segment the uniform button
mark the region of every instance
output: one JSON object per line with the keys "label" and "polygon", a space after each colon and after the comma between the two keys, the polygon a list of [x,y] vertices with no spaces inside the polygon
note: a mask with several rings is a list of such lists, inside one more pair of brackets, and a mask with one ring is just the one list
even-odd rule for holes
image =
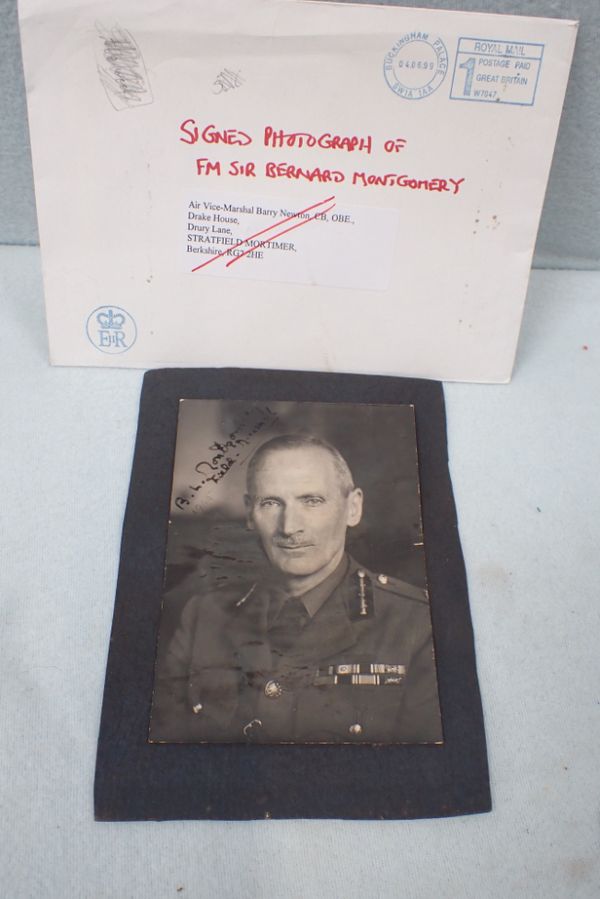
{"label": "uniform button", "polygon": [[379,574],[377,580],[383,585],[387,584],[389,579],[387,575],[383,574]]}
{"label": "uniform button", "polygon": [[357,723],[355,723],[349,727],[349,733],[353,735],[359,735],[362,733],[363,729],[361,725]]}
{"label": "uniform button", "polygon": [[362,579],[366,577],[366,573],[364,570],[360,569],[358,569],[357,572],[358,577]]}
{"label": "uniform button", "polygon": [[282,695],[283,689],[280,683],[274,680],[269,680],[266,684],[264,689],[265,696],[271,699],[275,699],[280,697]]}
{"label": "uniform button", "polygon": [[203,708],[203,707],[202,703],[198,703],[192,707],[192,710],[194,714],[198,714]]}

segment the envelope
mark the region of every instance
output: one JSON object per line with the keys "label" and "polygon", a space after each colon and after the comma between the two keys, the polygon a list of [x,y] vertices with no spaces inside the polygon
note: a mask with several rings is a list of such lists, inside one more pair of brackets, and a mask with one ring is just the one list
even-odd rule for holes
{"label": "envelope", "polygon": [[108,0],[19,0],[51,361],[55,364],[140,367],[198,365],[361,372],[502,383],[511,376],[535,240],[576,36],[576,21],[296,0]]}

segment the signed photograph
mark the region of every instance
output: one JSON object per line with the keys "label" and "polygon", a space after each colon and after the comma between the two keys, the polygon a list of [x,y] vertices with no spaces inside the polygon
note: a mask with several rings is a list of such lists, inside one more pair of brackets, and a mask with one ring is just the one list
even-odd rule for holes
{"label": "signed photograph", "polygon": [[443,744],[443,735],[427,582],[414,409],[412,405],[180,399],[148,743]]}

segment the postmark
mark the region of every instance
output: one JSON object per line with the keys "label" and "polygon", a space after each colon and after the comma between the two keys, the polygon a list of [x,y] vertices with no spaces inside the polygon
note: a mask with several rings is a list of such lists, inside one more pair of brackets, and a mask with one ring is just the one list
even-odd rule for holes
{"label": "postmark", "polygon": [[446,48],[440,37],[427,32],[413,31],[405,34],[397,41],[384,58],[384,74],[387,84],[393,92],[403,99],[416,100],[428,97],[438,89],[444,80],[448,69],[448,56]]}
{"label": "postmark", "polygon": [[544,44],[480,38],[463,37],[459,39],[450,95],[450,99],[527,106],[534,105],[543,60]]}
{"label": "postmark", "polygon": [[134,319],[128,312],[120,307],[111,305],[99,306],[91,312],[86,321],[86,335],[95,348],[106,354],[121,354],[129,350],[137,340],[137,327]]}

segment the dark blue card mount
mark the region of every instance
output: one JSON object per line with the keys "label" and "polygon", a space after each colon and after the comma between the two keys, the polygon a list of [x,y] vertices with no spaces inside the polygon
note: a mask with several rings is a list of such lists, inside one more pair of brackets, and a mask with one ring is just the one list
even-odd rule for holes
{"label": "dark blue card mount", "polygon": [[[95,785],[95,818],[100,821],[215,819],[223,820],[325,818],[380,820],[442,817],[490,811],[491,803],[484,726],[465,573],[448,464],[443,385],[430,381],[361,375],[232,369],[170,369],[145,374],[130,487],[124,523],[117,589],[99,737]],[[443,739],[434,743],[361,743],[149,742],[149,733],[164,581],[178,412],[181,399],[306,403],[410,405],[414,407],[427,578],[435,650]],[[392,697],[401,673],[401,666],[383,675],[357,674],[357,678],[381,677]],[[337,676],[320,670],[321,678]],[[368,432],[356,439],[371,440]]]}

